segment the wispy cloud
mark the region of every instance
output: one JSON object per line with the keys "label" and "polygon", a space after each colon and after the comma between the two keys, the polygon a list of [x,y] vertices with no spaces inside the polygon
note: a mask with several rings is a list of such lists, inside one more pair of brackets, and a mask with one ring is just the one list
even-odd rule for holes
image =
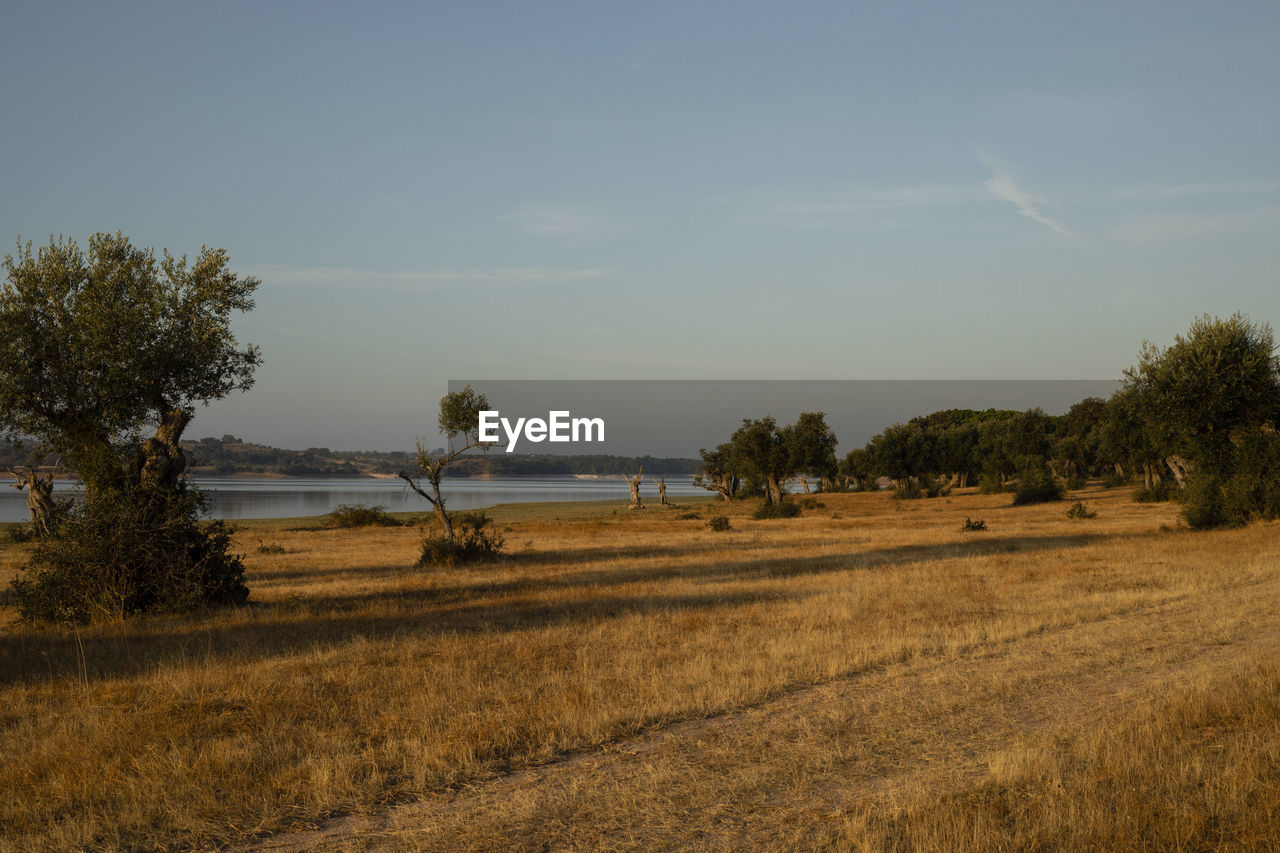
{"label": "wispy cloud", "polygon": [[618,224],[599,212],[590,208],[575,206],[527,204],[518,206],[503,218],[520,231],[535,235],[578,240],[603,237],[615,233],[619,230]]}
{"label": "wispy cloud", "polygon": [[243,269],[246,273],[261,279],[266,283],[305,286],[342,286],[405,291],[420,290],[447,284],[490,284],[529,285],[573,282],[605,275],[607,270],[596,268],[560,268],[526,267],[472,268],[466,269],[450,268],[421,271],[387,271],[340,267],[307,267],[284,265],[262,265]]}
{"label": "wispy cloud", "polygon": [[1019,214],[1045,226],[1064,236],[1072,237],[1076,236],[1064,225],[1041,210],[1042,202],[1034,197],[1020,186],[1010,172],[988,158],[983,157],[982,162],[992,173],[985,186],[988,192],[996,198],[1014,205]]}
{"label": "wispy cloud", "polygon": [[1260,227],[1274,228],[1280,225],[1280,207],[1267,207],[1258,209],[1221,212],[1184,212],[1162,213],[1128,218],[1110,229],[1109,236],[1122,242],[1133,243],[1152,243],[1191,239],[1228,232],[1239,232]]}
{"label": "wispy cloud", "polygon": [[1114,190],[1107,195],[1108,199],[1116,201],[1169,201],[1208,196],[1257,195],[1280,194],[1280,181],[1270,180],[1254,180],[1252,181],[1218,182],[1198,182],[1166,185],[1146,184]]}

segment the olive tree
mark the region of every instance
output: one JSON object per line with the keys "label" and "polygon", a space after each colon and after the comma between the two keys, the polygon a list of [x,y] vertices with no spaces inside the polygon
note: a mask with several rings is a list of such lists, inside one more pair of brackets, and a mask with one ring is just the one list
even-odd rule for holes
{"label": "olive tree", "polygon": [[1161,456],[1186,455],[1190,477],[1185,513],[1191,526],[1202,527],[1242,523],[1252,518],[1280,516],[1280,503],[1273,485],[1280,477],[1280,449],[1275,437],[1280,421],[1280,364],[1271,328],[1238,314],[1224,320],[1204,315],[1193,322],[1186,336],[1178,335],[1166,349],[1144,342],[1137,366],[1126,371],[1123,391],[1135,401],[1138,417],[1158,439],[1156,450]]}
{"label": "olive tree", "polygon": [[61,237],[34,251],[29,241],[4,258],[5,281],[0,292],[0,426],[12,437],[35,444],[36,454],[53,453],[84,483],[85,499],[56,524],[34,524],[45,536],[16,586],[22,613],[34,619],[84,621],[156,609],[176,609],[244,600],[243,565],[226,551],[230,540],[221,525],[198,526],[203,501],[182,479],[187,460],[179,442],[198,402],[204,404],[250,387],[261,356],[256,346],[240,346],[231,330],[232,313],[251,311],[258,280],[233,274],[225,250],[202,248],[194,261],[133,246],[121,233],[90,236],[87,251]]}
{"label": "olive tree", "polygon": [[491,409],[485,395],[477,393],[468,385],[461,391],[448,393],[440,400],[438,422],[439,432],[446,436],[448,447],[441,451],[428,451],[421,440],[417,441],[416,468],[412,471],[402,470],[397,474],[416,494],[428,501],[441,525],[445,541],[454,542],[453,518],[446,509],[446,498],[441,492],[441,482],[445,469],[460,456],[473,449],[485,451],[499,443],[481,441],[479,419],[480,413]]}
{"label": "olive tree", "polygon": [[90,236],[87,254],[74,241],[57,239],[33,253],[30,241],[4,260],[6,279],[0,301],[0,422],[12,434],[36,439],[75,471],[90,492],[139,486],[174,488],[187,463],[178,442],[198,403],[206,403],[250,387],[261,356],[257,346],[239,347],[230,325],[232,312],[250,312],[258,280],[231,273],[226,251],[203,248],[194,262],[134,246],[121,233]]}

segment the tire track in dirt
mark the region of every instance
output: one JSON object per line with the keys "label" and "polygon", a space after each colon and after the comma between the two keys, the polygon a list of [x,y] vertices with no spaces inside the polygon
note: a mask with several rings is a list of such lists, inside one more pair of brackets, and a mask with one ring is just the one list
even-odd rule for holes
{"label": "tire track in dirt", "polygon": [[[982,781],[992,755],[1011,747],[1022,734],[1051,727],[1094,725],[1149,699],[1163,684],[1260,658],[1280,659],[1280,591],[1276,581],[1234,586],[1192,599],[1184,598],[977,647],[957,655],[923,657],[801,688],[714,717],[685,720],[540,765],[493,776],[375,814],[340,817],[315,830],[278,835],[241,849],[246,851],[536,849],[589,846],[634,847],[637,831],[648,831],[648,844],[718,848],[756,846],[753,831],[777,816],[838,815],[853,803],[873,798],[890,804],[904,792],[924,788],[943,792]],[[811,743],[791,768],[761,754],[760,745]],[[716,806],[679,801],[679,790],[697,791]],[[630,822],[609,801],[630,803],[637,813]],[[1138,642],[1117,644],[1117,638],[1146,638]]]}

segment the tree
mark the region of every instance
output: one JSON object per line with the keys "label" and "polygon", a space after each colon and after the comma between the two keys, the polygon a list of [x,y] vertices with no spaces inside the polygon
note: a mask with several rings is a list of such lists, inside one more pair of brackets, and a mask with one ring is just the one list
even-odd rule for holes
{"label": "tree", "polygon": [[694,485],[707,490],[716,492],[720,499],[729,502],[736,496],[740,482],[738,473],[733,466],[733,448],[731,443],[725,441],[712,450],[703,449],[699,451],[702,463],[693,480]]}
{"label": "tree", "polygon": [[781,503],[786,495],[782,484],[797,472],[792,453],[792,449],[783,430],[778,427],[772,416],[754,420],[746,419],[730,439],[735,466],[749,478],[756,478],[765,485],[765,504]]}
{"label": "tree", "polygon": [[[791,463],[795,471],[807,477],[811,476],[818,478],[824,489],[830,489],[837,472],[837,462],[835,452],[837,439],[825,421],[824,412],[807,412],[800,415],[795,424],[784,428],[783,437],[791,456]],[[803,485],[808,492],[807,480]]]}
{"label": "tree", "polygon": [[1205,315],[1195,320],[1186,336],[1177,335],[1173,344],[1163,349],[1145,341],[1137,365],[1126,371],[1122,393],[1130,400],[1156,452],[1163,458],[1178,457],[1181,480],[1189,470],[1188,499],[1184,512],[1191,526],[1202,527],[1243,523],[1254,517],[1274,517],[1280,510],[1271,484],[1280,472],[1280,457],[1274,437],[1280,421],[1280,364],[1271,327],[1251,322],[1244,315],[1236,314],[1225,320]]}
{"label": "tree", "polygon": [[231,272],[225,250],[203,248],[194,262],[134,246],[121,233],[91,236],[86,254],[72,241],[59,238],[33,253],[30,241],[4,259],[5,284],[0,292],[0,425],[13,439],[36,442],[35,457],[54,451],[85,485],[85,499],[49,524],[33,519],[43,537],[16,586],[20,611],[29,618],[50,621],[116,618],[151,609],[183,609],[218,603],[239,603],[247,597],[243,564],[229,552],[230,537],[222,523],[198,524],[205,505],[199,493],[182,480],[187,458],[178,443],[198,404],[249,388],[262,357],[255,346],[240,347],[230,327],[231,313],[251,311],[258,280]]}
{"label": "tree", "polygon": [[[62,458],[92,492],[142,485],[173,489],[186,464],[178,442],[196,406],[249,388],[261,359],[257,346],[239,347],[230,326],[231,313],[251,311],[258,280],[231,273],[226,251],[203,248],[193,264],[166,252],[157,260],[153,250],[134,247],[121,233],[92,235],[86,255],[74,241],[59,239],[33,253],[30,241],[4,260],[6,279],[0,302],[0,422],[11,434],[33,438]],[[151,428],[155,434],[143,442],[142,430]]]}
{"label": "tree", "polygon": [[1280,361],[1277,357],[1273,333],[1269,325],[1252,323],[1239,313],[1225,320],[1204,315],[1193,322],[1186,337],[1177,334],[1172,345],[1164,349],[1144,341],[1137,365],[1125,371],[1124,389],[1139,396],[1145,420],[1166,424],[1173,433],[1167,437],[1166,453],[1188,452],[1199,465],[1220,466],[1232,455],[1234,440],[1243,432],[1275,424],[1280,416]]}
{"label": "tree", "polygon": [[446,498],[441,494],[440,485],[445,469],[459,457],[475,448],[484,452],[499,443],[480,441],[479,412],[492,410],[484,394],[477,394],[468,384],[462,391],[448,393],[440,400],[438,421],[439,431],[447,437],[448,449],[427,450],[420,439],[417,443],[416,471],[398,471],[398,476],[416,493],[429,502],[442,527],[444,539],[451,544],[454,540],[454,530],[451,516],[446,510]]}

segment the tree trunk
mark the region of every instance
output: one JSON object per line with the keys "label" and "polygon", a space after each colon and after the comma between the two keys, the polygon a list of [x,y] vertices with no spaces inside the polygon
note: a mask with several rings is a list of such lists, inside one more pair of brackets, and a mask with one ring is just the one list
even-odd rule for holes
{"label": "tree trunk", "polygon": [[32,528],[38,538],[47,538],[53,531],[57,522],[57,507],[52,497],[54,473],[52,471],[45,479],[39,476],[33,465],[28,475],[20,475],[15,471],[9,470],[18,481],[12,488],[27,491],[27,502]]}
{"label": "tree trunk", "polygon": [[1173,474],[1179,489],[1184,489],[1188,478],[1194,467],[1192,462],[1178,455],[1171,455],[1165,459],[1165,463]]}
{"label": "tree trunk", "polygon": [[433,508],[434,512],[442,527],[444,535],[447,541],[452,542],[454,539],[454,533],[451,518],[445,510],[442,499],[435,501]]}
{"label": "tree trunk", "polygon": [[807,477],[802,477],[801,480],[804,494],[811,494],[809,486],[807,481]]}
{"label": "tree trunk", "polygon": [[768,503],[782,503],[784,494],[780,483],[774,475],[767,476],[767,499]]}
{"label": "tree trunk", "polygon": [[642,467],[639,473],[633,478],[628,480],[630,493],[630,510],[644,509],[640,496],[639,488],[642,481],[643,471]]}
{"label": "tree trunk", "polygon": [[180,408],[164,412],[154,437],[143,443],[137,465],[139,486],[151,489],[175,489],[186,466],[186,456],[179,443],[182,433],[192,417]]}

